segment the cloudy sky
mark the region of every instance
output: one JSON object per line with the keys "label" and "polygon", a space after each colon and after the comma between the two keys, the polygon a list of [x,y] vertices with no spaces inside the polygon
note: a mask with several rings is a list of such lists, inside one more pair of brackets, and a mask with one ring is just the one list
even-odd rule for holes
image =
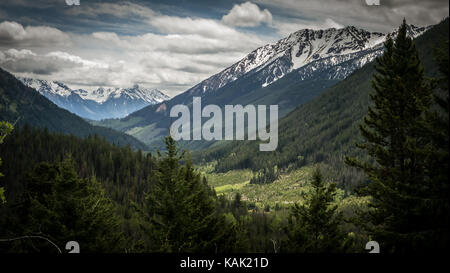
{"label": "cloudy sky", "polygon": [[51,80],[59,80],[74,88],[92,89],[100,86],[113,87],[126,87],[136,83],[149,88],[159,88],[172,97],[234,63],[259,46],[276,41],[295,31],[305,28],[319,29],[352,25],[372,31],[387,32],[400,24],[404,16],[409,23],[421,26],[437,23],[449,15],[448,0],[380,0],[380,6],[368,6],[365,0],[258,0],[250,1],[228,0],[142,0],[116,1],[80,0],[80,5],[67,5],[70,0],[0,0],[0,67],[16,75]]}

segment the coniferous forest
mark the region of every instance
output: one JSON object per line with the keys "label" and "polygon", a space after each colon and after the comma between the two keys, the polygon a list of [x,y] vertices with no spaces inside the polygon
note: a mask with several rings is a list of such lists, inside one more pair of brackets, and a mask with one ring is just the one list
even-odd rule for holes
{"label": "coniferous forest", "polygon": [[[204,151],[189,151],[169,136],[164,138],[165,149],[150,151],[141,150],[144,144],[136,140],[126,143],[114,140],[129,138],[108,131],[108,140],[97,127],[92,134],[80,134],[29,124],[23,120],[14,124],[14,110],[0,117],[5,120],[0,123],[0,253],[63,253],[67,242],[75,239],[85,253],[366,253],[366,242],[377,241],[383,253],[437,253],[449,250],[449,95],[448,18],[424,35],[433,35],[433,47],[424,52],[424,39],[417,42],[408,36],[405,19],[395,36],[388,36],[384,43],[383,54],[308,104],[300,106],[284,117],[280,123],[280,149],[270,154],[259,155],[253,144],[233,142],[215,146]],[[274,186],[282,179],[289,179],[296,170],[307,170],[305,179],[296,181],[306,189],[293,198],[299,202],[264,203],[238,191],[247,184],[255,187]],[[247,170],[251,173],[247,183],[223,194],[225,188],[213,187],[204,169],[211,165],[213,174],[223,174],[230,171]],[[2,98],[0,113],[5,113],[12,102]],[[6,97],[6,89],[18,87],[8,81],[8,85],[2,86],[0,95]],[[314,113],[325,111],[328,115],[304,117],[303,112]],[[338,97],[342,100],[328,103],[326,110],[321,103]],[[447,36],[434,35],[447,28]],[[367,90],[367,100],[361,96]],[[353,113],[349,103],[355,104]]]}

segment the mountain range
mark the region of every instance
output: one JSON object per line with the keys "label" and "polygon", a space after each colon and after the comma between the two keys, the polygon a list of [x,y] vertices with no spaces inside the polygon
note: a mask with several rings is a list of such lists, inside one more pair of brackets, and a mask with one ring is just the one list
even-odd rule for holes
{"label": "mountain range", "polygon": [[93,120],[99,120],[109,118],[121,118],[146,106],[159,103],[170,98],[158,89],[151,89],[143,88],[136,84],[129,88],[105,88],[101,87],[95,90],[89,91],[82,89],[71,89],[65,84],[59,81],[48,81],[44,80],[18,77],[24,84],[34,89],[60,107],[65,109],[81,117]]}
{"label": "mountain range", "polygon": [[[148,106],[121,119],[107,119],[93,124],[110,127],[134,136],[152,147],[160,147],[162,136],[167,135],[171,121],[169,113],[172,106],[178,104],[191,105],[193,96],[202,96],[202,104],[215,104],[222,107],[227,104],[263,104],[267,105],[278,104],[280,116],[284,116],[296,107],[309,101],[369,62],[373,60],[383,52],[383,42],[388,34],[372,32],[350,26],[339,29],[332,28],[323,30],[316,30],[306,29],[298,31],[275,43],[263,46],[255,50],[233,65],[214,75],[168,101]],[[412,37],[417,37],[430,28],[408,25],[408,34]],[[188,144],[190,149],[204,148],[215,143],[195,141]],[[395,35],[395,29],[390,35]]]}
{"label": "mountain range", "polygon": [[[162,136],[167,135],[172,120],[169,116],[170,108],[176,104],[184,104],[191,107],[193,96],[202,96],[202,104],[215,104],[223,107],[227,104],[279,104],[280,118],[286,115],[297,107],[307,103],[344,79],[382,53],[385,34],[367,31],[353,27],[346,27],[341,29],[313,30],[300,30],[277,42],[257,49],[235,64],[217,74],[212,76],[170,100],[161,91],[144,89],[136,85],[131,88],[99,89],[90,92],[81,89],[73,90],[63,83],[56,81],[48,81],[25,78],[20,78],[20,82],[3,70],[3,99],[2,118],[12,122],[17,118],[23,123],[28,123],[34,126],[46,127],[50,130],[83,136],[94,134],[102,135],[111,142],[125,144],[144,149],[161,148]],[[191,150],[202,149],[220,144],[212,141],[193,141],[185,143]],[[410,25],[408,31],[410,36],[417,37],[430,28]],[[120,116],[132,111],[133,107],[145,107],[122,118],[101,119],[110,116]],[[56,106],[64,108],[82,117],[90,119],[90,123]],[[18,92],[12,93],[11,87]]]}

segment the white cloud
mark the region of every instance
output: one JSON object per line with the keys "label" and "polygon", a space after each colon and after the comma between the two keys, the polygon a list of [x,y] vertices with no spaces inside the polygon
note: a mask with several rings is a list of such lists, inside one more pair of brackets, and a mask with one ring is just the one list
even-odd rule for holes
{"label": "white cloud", "polygon": [[165,91],[169,91],[169,95],[175,95],[181,91],[184,91],[201,81],[227,67],[243,57],[257,46],[253,41],[248,40],[244,43],[233,40],[208,38],[197,34],[178,34],[160,35],[151,33],[135,36],[123,36],[112,33],[101,32],[92,34],[90,43],[104,49],[102,54],[114,55],[105,51],[107,48],[115,52],[115,58],[125,60],[127,74],[122,77],[123,84],[133,81],[146,84],[152,87],[157,87]]}
{"label": "white cloud", "polygon": [[267,9],[262,10],[255,4],[250,2],[246,2],[240,5],[234,5],[230,12],[222,17],[222,21],[226,24],[231,26],[248,27],[254,27],[258,26],[263,23],[265,23],[270,26],[272,23],[272,16],[271,12]]}
{"label": "white cloud", "polygon": [[96,32],[91,35],[105,47],[119,47],[124,50],[135,51],[155,51],[171,53],[198,54],[208,54],[224,52],[247,52],[267,42],[253,35],[246,35],[241,33],[237,33],[223,37],[211,38],[196,34],[174,34],[162,35],[150,33],[136,36],[119,36],[115,33],[109,32]]}
{"label": "white cloud", "polygon": [[44,56],[54,60],[73,64],[75,67],[75,65],[88,68],[99,68],[104,69],[109,67],[105,64],[100,63],[94,61],[86,60],[78,56],[72,55],[66,52],[57,51],[53,52],[50,52]]}
{"label": "white cloud", "polygon": [[63,32],[55,28],[44,26],[28,26],[24,28],[21,24],[14,22],[9,21],[5,21],[0,23],[0,45],[9,45],[32,46],[43,46],[47,45],[62,46],[70,45],[71,41],[69,36]]}
{"label": "white cloud", "polygon": [[225,38],[230,37],[234,35],[239,35],[239,32],[234,29],[223,24],[215,20],[199,18],[182,17],[172,16],[159,16],[150,19],[149,23],[160,31],[171,34],[197,34],[206,37]]}
{"label": "white cloud", "polygon": [[72,55],[66,52],[54,51],[56,52],[50,52],[46,54],[38,54],[30,50],[26,49],[19,50],[15,49],[11,49],[1,52],[0,57],[0,65],[10,71],[22,73],[30,73],[38,75],[51,75],[55,73],[64,73],[73,74],[77,72],[81,72],[90,70],[109,69],[108,65],[92,61],[82,59],[81,57]]}
{"label": "white cloud", "polygon": [[118,43],[120,43],[120,39],[116,33],[112,32],[94,32],[93,34],[92,32],[92,37],[96,38],[97,39],[109,42]]}
{"label": "white cloud", "polygon": [[337,29],[342,28],[345,26],[341,24],[340,24],[329,18],[328,17],[325,21],[324,26],[324,28],[335,28]]}
{"label": "white cloud", "polygon": [[93,48],[102,48],[101,52],[97,51],[96,56],[103,56],[106,61],[117,59],[123,60],[127,73],[123,76],[118,75],[114,80],[126,86],[131,81],[168,91],[170,95],[174,95],[185,90],[234,63],[256,48],[269,42],[269,40],[255,34],[241,32],[219,20],[194,17],[169,16],[154,11],[148,8],[126,2],[122,4],[103,3],[95,5],[82,11],[71,11],[73,15],[77,12],[82,16],[100,18],[100,16],[106,14],[121,18],[138,17],[142,25],[148,25],[149,32],[138,35],[119,35],[114,32],[97,32],[75,39],[89,44],[93,55]]}

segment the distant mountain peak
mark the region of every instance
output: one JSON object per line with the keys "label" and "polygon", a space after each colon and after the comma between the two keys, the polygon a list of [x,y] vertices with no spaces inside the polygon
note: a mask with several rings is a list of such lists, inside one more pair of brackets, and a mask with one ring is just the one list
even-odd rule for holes
{"label": "distant mountain peak", "polygon": [[157,89],[150,89],[141,87],[137,84],[133,84],[132,87],[121,88],[115,87],[110,88],[100,87],[96,89],[89,92],[81,89],[73,91],[86,100],[92,100],[98,103],[102,104],[111,99],[116,99],[125,96],[132,99],[142,100],[151,104],[157,103],[161,102],[170,98],[170,97],[165,94]]}
{"label": "distant mountain peak", "polygon": [[33,88],[59,106],[72,112],[82,117],[96,120],[108,118],[118,118],[123,117],[148,105],[159,103],[171,98],[157,89],[151,89],[140,87],[137,83],[128,88],[123,88],[113,87],[115,88],[100,87],[90,91],[82,89],[73,90],[61,81],[51,81],[19,77],[18,79],[28,86]]}
{"label": "distant mountain peak", "polygon": [[10,73],[0,68],[0,120],[17,122],[16,129],[26,125],[34,128],[38,127],[53,132],[77,136],[83,138],[94,135],[102,137],[112,144],[124,146],[129,145],[133,148],[137,149],[148,150],[147,146],[133,137],[127,134],[118,132],[114,130],[97,126],[93,126],[81,118],[59,107],[43,96],[35,93],[28,85],[42,85],[42,88],[49,87],[58,87],[62,89],[68,87],[64,84],[42,80],[36,80],[28,78],[23,78],[19,79]]}
{"label": "distant mountain peak", "polygon": [[51,95],[56,95],[64,97],[68,97],[72,92],[72,90],[66,85],[61,82],[57,81],[50,81],[37,79],[27,78],[19,78],[21,77],[17,78],[20,80],[26,85],[35,89],[41,93],[46,92],[53,94]]}

